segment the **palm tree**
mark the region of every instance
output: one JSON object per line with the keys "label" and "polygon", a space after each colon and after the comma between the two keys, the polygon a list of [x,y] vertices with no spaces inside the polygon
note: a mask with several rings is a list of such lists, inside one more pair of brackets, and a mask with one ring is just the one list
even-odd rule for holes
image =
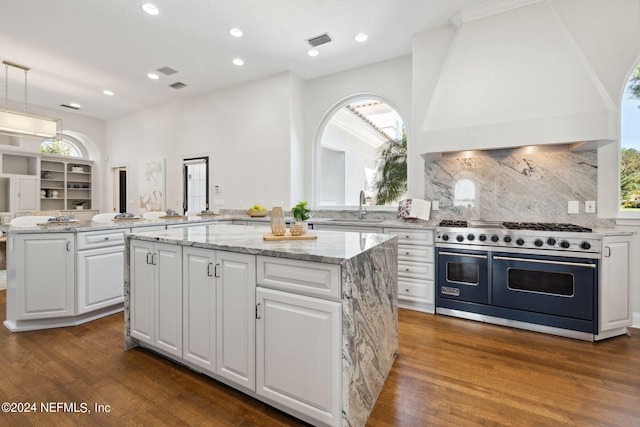
{"label": "palm tree", "polygon": [[631,98],[638,99],[640,100],[640,66],[633,71],[632,75],[629,80],[629,85],[628,83],[627,91]]}
{"label": "palm tree", "polygon": [[377,192],[376,205],[384,205],[398,200],[407,192],[407,142],[406,133],[403,129],[402,138],[398,140],[391,140],[381,146],[380,149],[375,181],[374,186]]}

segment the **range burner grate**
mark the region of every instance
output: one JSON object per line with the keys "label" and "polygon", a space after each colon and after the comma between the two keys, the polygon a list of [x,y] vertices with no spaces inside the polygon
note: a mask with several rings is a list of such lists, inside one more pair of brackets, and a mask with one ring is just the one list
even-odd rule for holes
{"label": "range burner grate", "polygon": [[572,224],[562,223],[547,223],[525,222],[503,222],[503,226],[512,230],[537,230],[542,231],[565,232],[592,232],[592,229]]}
{"label": "range burner grate", "polygon": [[[592,232],[592,229],[572,224],[564,223],[553,223],[531,222],[502,222],[501,225],[507,229],[516,230],[530,230],[541,231],[564,232]],[[467,220],[442,220],[439,224],[440,227],[448,227],[465,228],[469,227]]]}
{"label": "range burner grate", "polygon": [[455,227],[466,228],[467,226],[467,221],[465,220],[442,220],[439,224],[440,227]]}

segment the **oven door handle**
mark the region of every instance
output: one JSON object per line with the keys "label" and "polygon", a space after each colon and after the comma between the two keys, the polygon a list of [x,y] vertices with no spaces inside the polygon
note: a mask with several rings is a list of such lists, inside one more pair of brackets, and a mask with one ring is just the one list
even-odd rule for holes
{"label": "oven door handle", "polygon": [[532,259],[520,258],[512,257],[494,256],[493,259],[496,260],[502,260],[511,261],[526,262],[546,264],[560,265],[581,267],[585,267],[595,269],[597,264],[582,263],[555,261],[544,260]]}
{"label": "oven door handle", "polygon": [[480,255],[472,254],[458,253],[442,251],[438,254],[442,255],[465,257],[473,258],[486,259],[488,258],[487,255]]}

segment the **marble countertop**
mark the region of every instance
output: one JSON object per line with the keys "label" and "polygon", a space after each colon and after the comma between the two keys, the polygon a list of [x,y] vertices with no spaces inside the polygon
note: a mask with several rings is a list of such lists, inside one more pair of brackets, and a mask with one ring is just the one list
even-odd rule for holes
{"label": "marble countertop", "polygon": [[[79,232],[122,229],[126,228],[143,227],[158,225],[172,225],[204,223],[214,221],[230,222],[234,220],[257,222],[269,226],[269,217],[263,217],[257,218],[246,215],[223,215],[212,217],[193,217],[172,219],[136,220],[128,220],[101,222],[82,221],[65,224],[56,224],[40,226],[3,226],[3,231],[11,233],[34,233]],[[349,227],[357,226],[383,228],[406,228],[433,229],[432,225],[421,223],[404,222],[397,220],[367,220],[332,218],[319,218],[308,221],[313,224],[328,224]]]}
{"label": "marble countertop", "polygon": [[221,224],[217,225],[207,225],[137,233],[129,235],[129,239],[134,239],[147,241],[173,244],[234,252],[337,264],[355,257],[384,242],[397,240],[397,236],[373,233],[349,233],[330,231],[308,231],[318,236],[317,240],[264,241],[263,237],[266,231],[263,226]]}

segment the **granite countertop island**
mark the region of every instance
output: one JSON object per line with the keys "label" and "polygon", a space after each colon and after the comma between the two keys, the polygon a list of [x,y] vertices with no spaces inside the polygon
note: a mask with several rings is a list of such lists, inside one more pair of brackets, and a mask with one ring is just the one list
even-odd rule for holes
{"label": "granite countertop island", "polygon": [[[210,225],[128,235],[126,244],[125,289],[125,343],[127,349],[142,345],[238,389],[245,393],[315,425],[364,426],[397,354],[397,237],[383,234],[316,231],[317,240],[297,241],[263,241],[265,228],[260,226]],[[155,249],[169,251],[173,247],[182,254],[181,259],[187,262],[187,254],[213,253],[241,257],[249,265],[250,289],[248,299],[256,297],[257,305],[247,311],[248,335],[255,334],[255,346],[247,357],[254,361],[254,379],[246,378],[238,382],[213,368],[203,369],[201,365],[191,363],[187,353],[186,337],[175,341],[186,343],[181,351],[164,351],[163,344],[137,332],[135,323],[140,311],[152,298],[143,299],[141,291],[147,284],[141,271],[148,267],[145,257],[153,259]],[[300,329],[332,317],[319,308],[324,305],[336,308],[332,327],[320,327],[321,334]],[[335,272],[336,294],[316,292],[315,286],[305,286],[315,281],[330,281],[330,272]],[[244,300],[236,304],[225,300],[223,310],[232,310],[235,316],[244,311]],[[270,308],[262,294],[283,297],[282,301]],[[225,287],[225,269],[219,277],[216,265],[216,287]],[[285,354],[270,359],[268,355],[282,347],[290,348]],[[175,330],[188,336],[188,320],[185,324],[176,326]],[[139,247],[149,248],[150,255],[135,257]],[[295,311],[279,310],[296,300]],[[275,335],[279,344],[269,347],[269,342]],[[323,390],[317,403],[313,399],[318,392],[312,390]],[[283,332],[272,330],[274,324],[282,326]],[[183,312],[179,319],[189,319],[191,314]],[[329,336],[335,337],[337,345],[331,346]],[[306,323],[305,313],[310,313],[311,323]],[[335,363],[319,363],[326,357]],[[183,279],[181,286],[185,289],[190,285]],[[308,346],[317,346],[317,351],[308,351]],[[320,384],[306,384],[315,378]],[[188,311],[186,302],[178,307]],[[191,269],[183,263],[182,271]],[[218,336],[228,336],[219,330]],[[292,375],[282,375],[283,370]],[[236,318],[235,324],[243,323]]]}

